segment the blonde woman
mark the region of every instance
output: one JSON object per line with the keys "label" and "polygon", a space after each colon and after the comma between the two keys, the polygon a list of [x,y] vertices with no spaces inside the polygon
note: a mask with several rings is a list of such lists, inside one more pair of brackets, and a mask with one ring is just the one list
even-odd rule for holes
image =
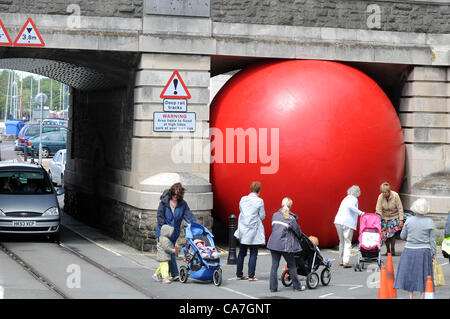
{"label": "blonde woman", "polygon": [[270,276],[270,291],[275,293],[278,289],[278,278],[277,274],[280,260],[282,255],[288,266],[290,276],[292,280],[294,290],[301,291],[305,290],[305,287],[301,285],[297,278],[297,269],[295,261],[294,254],[302,251],[299,239],[301,235],[301,229],[297,222],[297,218],[290,210],[293,201],[287,197],[282,200],[282,208],[272,216],[272,233],[268,241],[267,248],[270,249],[272,257],[272,264]]}
{"label": "blonde woman", "polygon": [[392,191],[389,183],[385,182],[381,184],[380,189],[381,194],[379,195],[376,206],[376,213],[381,216],[381,220],[382,242],[386,244],[387,249],[386,254],[390,253],[395,257],[395,238],[396,232],[400,231],[403,227],[403,221],[404,217],[403,208],[399,195],[394,191]]}

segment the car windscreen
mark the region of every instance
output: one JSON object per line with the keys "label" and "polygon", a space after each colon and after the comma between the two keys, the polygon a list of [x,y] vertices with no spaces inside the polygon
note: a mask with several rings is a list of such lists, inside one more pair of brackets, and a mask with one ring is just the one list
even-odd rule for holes
{"label": "car windscreen", "polygon": [[49,180],[46,175],[42,172],[34,171],[18,171],[0,171],[0,194],[29,194],[33,195],[40,194],[51,194],[53,191]]}

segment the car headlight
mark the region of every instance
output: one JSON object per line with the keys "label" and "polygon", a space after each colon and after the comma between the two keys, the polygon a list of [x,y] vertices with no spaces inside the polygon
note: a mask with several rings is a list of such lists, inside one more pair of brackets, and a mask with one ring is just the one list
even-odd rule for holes
{"label": "car headlight", "polygon": [[2,210],[0,208],[0,216],[6,216]]}
{"label": "car headlight", "polygon": [[55,216],[59,215],[59,211],[57,207],[52,207],[48,209],[41,215],[44,216]]}

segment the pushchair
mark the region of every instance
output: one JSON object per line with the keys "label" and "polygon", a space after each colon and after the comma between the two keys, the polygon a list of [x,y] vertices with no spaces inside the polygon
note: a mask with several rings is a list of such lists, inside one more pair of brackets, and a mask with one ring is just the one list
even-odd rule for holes
{"label": "pushchair", "polygon": [[[319,276],[317,272],[320,266],[326,267],[321,271],[320,280],[325,287],[331,282],[331,264],[329,260],[323,258],[318,247],[304,234],[302,232],[300,239],[300,243],[302,251],[294,255],[296,263],[298,276],[306,276],[306,284],[309,289],[315,289],[319,283]],[[286,267],[281,276],[281,281],[284,286],[288,287],[292,285],[292,280],[286,265]]]}
{"label": "pushchair", "polygon": [[370,262],[376,261],[380,270],[382,265],[381,256],[381,241],[382,237],[381,232],[381,223],[380,216],[375,213],[366,213],[360,217],[359,239],[359,245],[358,258],[357,262],[354,267],[355,271],[362,271],[365,267],[365,263]]}
{"label": "pushchair", "polygon": [[203,281],[212,280],[215,286],[220,286],[222,281],[222,269],[219,267],[222,265],[220,257],[215,247],[212,233],[205,227],[196,223],[191,223],[186,227],[185,236],[187,243],[182,249],[185,265],[181,266],[179,274],[180,282],[186,283],[190,275],[194,279]]}

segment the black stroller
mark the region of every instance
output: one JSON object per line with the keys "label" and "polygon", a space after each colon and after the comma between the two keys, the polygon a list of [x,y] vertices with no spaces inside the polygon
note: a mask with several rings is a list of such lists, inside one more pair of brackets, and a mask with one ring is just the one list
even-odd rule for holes
{"label": "black stroller", "polygon": [[[315,289],[319,283],[319,276],[317,271],[320,266],[326,267],[321,271],[320,280],[325,287],[331,282],[331,264],[329,260],[322,257],[319,249],[314,243],[310,241],[308,237],[302,233],[300,240],[300,244],[302,248],[301,252],[295,254],[295,258],[298,275],[306,276],[306,283],[309,289]],[[292,286],[292,281],[288,270],[287,265],[281,276],[282,284],[286,287]]]}

